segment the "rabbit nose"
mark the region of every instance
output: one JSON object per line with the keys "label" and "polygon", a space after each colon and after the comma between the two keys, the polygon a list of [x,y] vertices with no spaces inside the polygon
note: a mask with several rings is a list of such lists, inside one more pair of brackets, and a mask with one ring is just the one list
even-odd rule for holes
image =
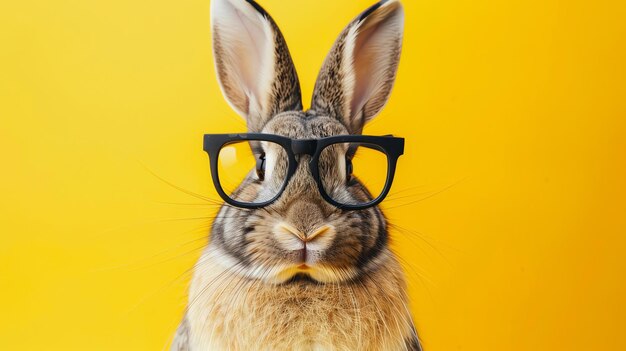
{"label": "rabbit nose", "polygon": [[301,240],[305,244],[333,230],[333,226],[329,225],[324,225],[316,229],[310,233],[304,233],[296,228],[286,223],[282,222],[278,226],[279,231],[286,234],[290,234]]}
{"label": "rabbit nose", "polygon": [[275,227],[274,232],[278,241],[284,249],[294,251],[301,251],[301,256],[306,256],[306,250],[324,250],[329,246],[333,239],[335,232],[334,226],[326,224],[308,232],[304,232],[285,222],[280,222]]}

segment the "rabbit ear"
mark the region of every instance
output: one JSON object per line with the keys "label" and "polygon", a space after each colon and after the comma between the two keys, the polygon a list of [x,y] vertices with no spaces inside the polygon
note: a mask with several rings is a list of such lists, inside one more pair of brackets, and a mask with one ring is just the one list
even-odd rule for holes
{"label": "rabbit ear", "polygon": [[253,0],[212,0],[211,13],[214,55],[217,74],[223,94],[232,107],[246,119],[249,131],[260,131],[270,118],[280,112],[302,109],[300,86],[295,68],[284,38],[272,18]]}
{"label": "rabbit ear", "polygon": [[383,0],[365,11],[345,28],[333,46],[323,65],[315,86],[311,109],[339,118],[353,134],[360,134],[364,124],[373,118],[382,110],[388,99],[394,83],[401,51],[404,22],[404,13],[402,5],[396,0]]}

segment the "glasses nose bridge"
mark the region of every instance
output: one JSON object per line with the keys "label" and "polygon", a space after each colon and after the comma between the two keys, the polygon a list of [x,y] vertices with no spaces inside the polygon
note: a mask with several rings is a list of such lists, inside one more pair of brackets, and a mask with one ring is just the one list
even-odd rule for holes
{"label": "glasses nose bridge", "polygon": [[305,154],[311,156],[313,156],[316,150],[317,146],[317,140],[293,140],[291,143],[291,150],[294,155],[300,155]]}

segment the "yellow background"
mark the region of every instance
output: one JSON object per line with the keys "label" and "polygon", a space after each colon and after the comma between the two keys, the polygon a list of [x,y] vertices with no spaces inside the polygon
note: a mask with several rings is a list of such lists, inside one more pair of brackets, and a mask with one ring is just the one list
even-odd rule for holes
{"label": "yellow background", "polygon": [[[383,205],[393,224],[394,245],[407,267],[414,314],[427,351],[478,350],[626,350],[626,305],[626,134],[626,10],[623,1],[533,0],[518,1],[456,0],[406,0],[407,20],[404,51],[396,87],[387,109],[365,131],[370,134],[394,133],[408,139],[391,197]],[[0,11],[0,350],[160,350],[167,344],[184,308],[189,269],[197,258],[215,209],[159,180],[156,175],[184,189],[215,198],[201,134],[245,130],[243,123],[223,100],[215,78],[210,47],[209,1],[69,0],[1,1]],[[260,2],[273,15],[285,34],[299,72],[307,106],[320,64],[340,30],[372,1],[302,0]]]}

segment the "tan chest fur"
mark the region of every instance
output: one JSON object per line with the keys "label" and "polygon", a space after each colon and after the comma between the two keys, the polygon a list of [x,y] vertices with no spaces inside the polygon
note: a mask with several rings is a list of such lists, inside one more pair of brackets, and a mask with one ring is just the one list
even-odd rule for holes
{"label": "tan chest fur", "polygon": [[308,283],[278,286],[266,285],[257,280],[250,280],[233,274],[213,261],[210,254],[206,254],[199,263],[191,288],[187,318],[190,329],[190,350],[406,350],[405,341],[413,332],[406,302],[405,286],[400,267],[390,254],[384,255],[387,262],[380,269],[358,283],[316,285]]}

